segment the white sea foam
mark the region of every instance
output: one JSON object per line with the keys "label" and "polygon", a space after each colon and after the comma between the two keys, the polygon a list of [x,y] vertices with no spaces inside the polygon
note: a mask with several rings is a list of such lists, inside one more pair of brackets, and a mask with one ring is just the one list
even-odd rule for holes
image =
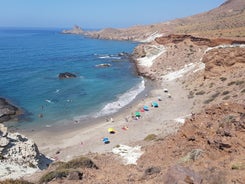
{"label": "white sea foam", "polygon": [[118,59],[118,60],[122,58],[117,55],[112,55],[104,54],[102,55],[98,55],[98,58],[103,59]]}
{"label": "white sea foam", "polygon": [[141,93],[145,88],[145,83],[143,79],[142,80],[137,86],[136,86],[132,88],[125,93],[120,96],[119,96],[118,100],[107,104],[108,105],[105,105],[103,109],[95,115],[93,116],[96,117],[102,116],[104,115],[108,115],[116,112],[123,107],[127,105],[135,99],[137,95]]}
{"label": "white sea foam", "polygon": [[47,99],[45,101],[49,103],[53,103],[51,100]]}

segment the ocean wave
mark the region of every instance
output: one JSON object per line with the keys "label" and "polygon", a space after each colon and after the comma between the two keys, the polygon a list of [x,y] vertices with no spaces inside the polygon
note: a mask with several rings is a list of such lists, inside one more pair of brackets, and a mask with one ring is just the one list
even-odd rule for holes
{"label": "ocean wave", "polygon": [[107,104],[107,105],[104,106],[102,110],[94,115],[95,118],[98,117],[115,113],[116,112],[123,107],[124,107],[134,100],[138,94],[140,94],[145,88],[145,83],[142,77],[142,81],[136,86],[132,88],[125,93],[118,97],[118,100]]}

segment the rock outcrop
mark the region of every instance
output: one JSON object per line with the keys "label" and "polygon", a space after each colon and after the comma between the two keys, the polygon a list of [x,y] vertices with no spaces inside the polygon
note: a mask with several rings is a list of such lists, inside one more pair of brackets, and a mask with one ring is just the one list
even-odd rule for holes
{"label": "rock outcrop", "polygon": [[28,173],[32,173],[40,169],[47,167],[46,163],[47,164],[51,163],[51,160],[45,158],[45,156],[40,153],[37,146],[33,141],[22,135],[18,133],[14,133],[8,132],[7,128],[2,124],[0,124],[0,175],[0,179],[5,178],[7,178],[11,176],[11,178],[17,178],[23,175]]}
{"label": "rock outcrop", "polygon": [[219,38],[215,39],[203,38],[199,37],[195,37],[191,35],[181,35],[169,34],[171,35],[159,37],[155,39],[157,43],[165,45],[164,44],[174,43],[175,44],[188,40],[189,40],[193,43],[199,46],[203,46],[214,47],[223,44],[230,44],[228,45],[235,44],[245,44],[245,41],[238,40],[224,39]]}
{"label": "rock outcrop", "polygon": [[67,72],[63,72],[65,73],[60,73],[58,77],[60,78],[58,79],[66,79],[70,78],[74,78],[78,77],[74,74]]}
{"label": "rock outcrop", "polygon": [[3,98],[0,98],[0,123],[10,120],[11,118],[18,114],[19,109],[16,107],[12,105]]}
{"label": "rock outcrop", "polygon": [[63,30],[62,33],[65,34],[83,34],[84,32],[79,26],[75,25],[71,30]]}
{"label": "rock outcrop", "polygon": [[205,78],[215,77],[220,76],[230,70],[233,70],[245,68],[245,57],[244,59],[245,53],[245,44],[244,47],[238,47],[240,46],[233,47],[215,48],[211,50],[208,51],[204,56],[202,60],[203,63],[205,63]]}

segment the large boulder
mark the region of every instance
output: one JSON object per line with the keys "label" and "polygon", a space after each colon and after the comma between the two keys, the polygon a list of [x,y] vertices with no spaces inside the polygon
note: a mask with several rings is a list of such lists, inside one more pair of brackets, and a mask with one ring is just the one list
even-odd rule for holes
{"label": "large boulder", "polygon": [[10,120],[10,119],[18,113],[16,112],[20,110],[16,107],[12,105],[3,98],[0,98],[0,123]]}
{"label": "large boulder", "polygon": [[64,79],[70,78],[74,78],[78,77],[74,74],[67,72],[63,72],[65,73],[60,73],[58,77],[60,78],[58,79]]}

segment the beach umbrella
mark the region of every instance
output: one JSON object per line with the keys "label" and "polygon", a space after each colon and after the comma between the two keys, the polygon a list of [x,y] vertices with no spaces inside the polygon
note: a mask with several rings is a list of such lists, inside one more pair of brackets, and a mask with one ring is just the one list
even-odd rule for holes
{"label": "beach umbrella", "polygon": [[138,117],[140,117],[141,116],[140,112],[136,111],[138,112],[135,112],[135,116]]}
{"label": "beach umbrella", "polygon": [[114,128],[108,128],[108,132],[112,134],[116,132]]}
{"label": "beach umbrella", "polygon": [[103,139],[104,144],[109,144],[110,143],[109,138],[106,137],[104,138]]}
{"label": "beach umbrella", "polygon": [[154,107],[158,107],[158,103],[156,102],[152,102],[152,106]]}
{"label": "beach umbrella", "polygon": [[145,111],[149,111],[149,107],[148,106],[144,106],[143,108]]}

